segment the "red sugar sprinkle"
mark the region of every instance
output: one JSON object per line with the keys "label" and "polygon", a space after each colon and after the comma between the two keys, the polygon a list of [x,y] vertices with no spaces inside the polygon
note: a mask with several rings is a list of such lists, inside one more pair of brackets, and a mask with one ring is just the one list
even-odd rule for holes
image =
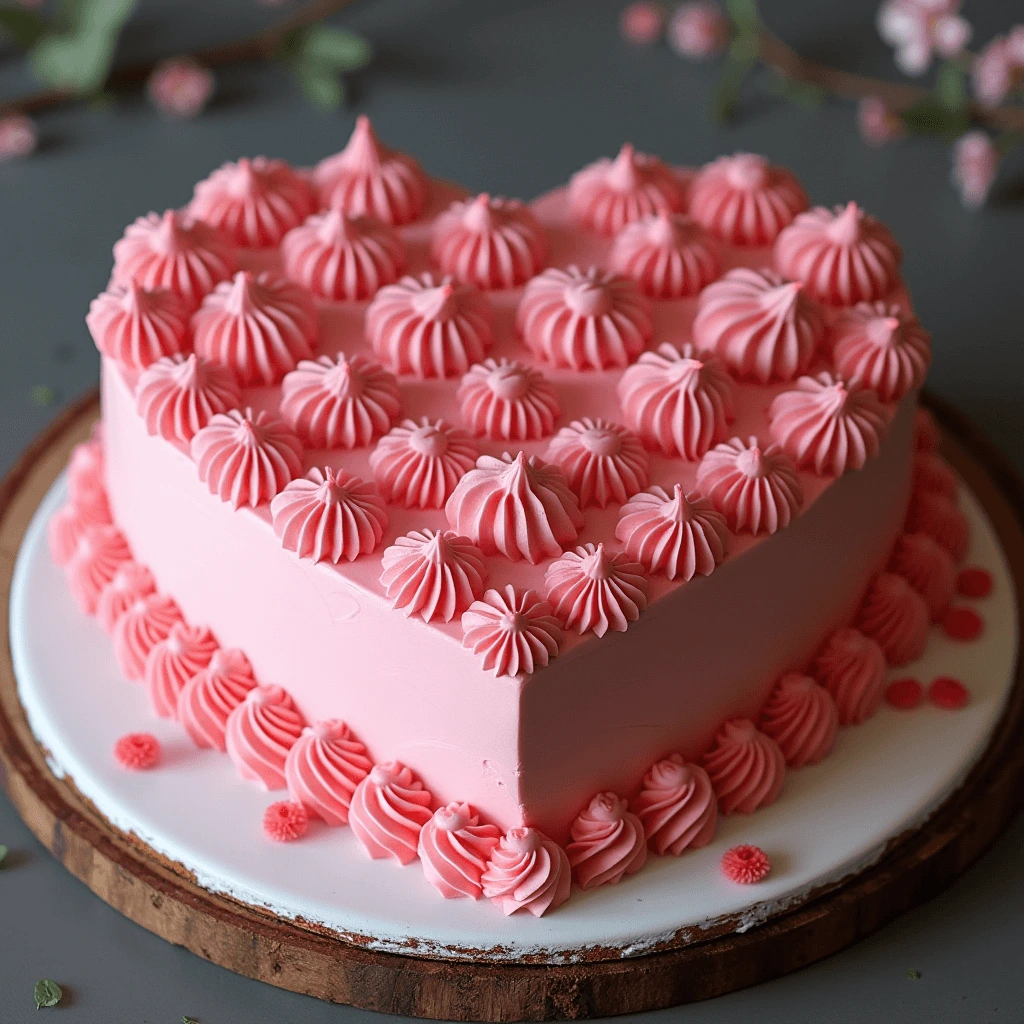
{"label": "red sugar sprinkle", "polygon": [[726,851],[721,860],[721,870],[725,877],[734,883],[745,884],[756,883],[764,879],[772,869],[768,855],[759,847],[745,844],[733,847]]}
{"label": "red sugar sprinkle", "polygon": [[993,578],[987,570],[976,567],[969,567],[962,570],[957,577],[957,590],[963,596],[971,598],[983,598],[989,596],[993,588]]}
{"label": "red sugar sprinkle", "polygon": [[885,698],[888,704],[896,708],[904,710],[911,710],[919,705],[923,697],[923,685],[916,679],[907,677],[894,681],[885,689]]}
{"label": "red sugar sprinkle", "polygon": [[930,701],[937,706],[951,710],[957,710],[965,706],[969,700],[969,692],[963,684],[954,677],[942,676],[935,679],[928,689],[928,696]]}
{"label": "red sugar sprinkle", "polygon": [[301,804],[287,801],[279,801],[268,806],[263,817],[263,830],[270,839],[279,842],[289,842],[300,838],[306,833],[308,826],[308,815],[306,810]]}
{"label": "red sugar sprinkle", "polygon": [[161,754],[160,744],[156,737],[148,733],[130,733],[119,738],[114,745],[113,754],[116,761],[123,767],[130,770],[143,770],[152,768],[159,762]]}
{"label": "red sugar sprinkle", "polygon": [[966,607],[951,607],[945,613],[942,619],[942,626],[945,633],[952,639],[962,641],[973,641],[981,634],[984,624],[983,620],[973,609]]}

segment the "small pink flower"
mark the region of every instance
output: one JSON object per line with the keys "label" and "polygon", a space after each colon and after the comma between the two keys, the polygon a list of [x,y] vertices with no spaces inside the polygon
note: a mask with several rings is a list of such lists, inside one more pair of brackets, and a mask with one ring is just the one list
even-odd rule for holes
{"label": "small pink flower", "polygon": [[159,64],[151,74],[147,84],[150,99],[162,113],[179,118],[192,118],[202,111],[213,91],[214,83],[212,72],[188,58],[175,58]]}
{"label": "small pink flower", "polygon": [[161,756],[161,746],[157,738],[149,733],[130,733],[119,738],[113,747],[113,755],[118,764],[129,770],[147,770],[157,765]]}
{"label": "small pink flower", "polygon": [[620,32],[627,41],[639,45],[648,45],[658,41],[664,30],[665,18],[662,6],[650,0],[638,0],[626,7],[622,12],[620,19]]}
{"label": "small pink flower", "polygon": [[22,115],[12,115],[0,119],[0,161],[27,156],[33,152],[37,143],[36,129],[32,120]]}
{"label": "small pink flower", "polygon": [[759,847],[747,844],[735,846],[726,851],[721,860],[720,864],[723,875],[730,881],[740,884],[755,884],[763,880],[770,873],[771,865],[768,855]]}
{"label": "small pink flower", "polygon": [[1024,67],[1024,25],[1016,25],[1010,31],[1007,37],[1006,44],[1006,48],[1010,59],[1014,65],[1018,68]]}
{"label": "small pink flower", "polygon": [[266,809],[263,820],[263,829],[266,836],[275,842],[290,842],[300,838],[307,832],[309,820],[307,809],[299,802],[279,801],[271,804]]}
{"label": "small pink flower", "polygon": [[900,138],[904,133],[904,126],[900,117],[889,109],[881,98],[876,96],[868,96],[860,100],[857,115],[859,130],[864,141],[867,145],[878,147]]}
{"label": "small pink flower", "polygon": [[696,60],[707,59],[721,52],[728,45],[730,34],[729,23],[718,4],[709,0],[693,0],[680,5],[673,14],[669,22],[667,36],[670,47],[681,56]]}
{"label": "small pink flower", "polygon": [[984,204],[996,176],[1000,157],[997,147],[984,131],[974,130],[961,137],[955,145],[952,180],[960,193],[961,200],[968,209],[977,209]]}
{"label": "small pink flower", "polygon": [[972,81],[974,94],[980,103],[993,106],[1000,104],[1024,81],[1024,26],[1016,26],[1007,37],[999,36],[991,40],[975,59],[972,66]]}
{"label": "small pink flower", "polygon": [[936,54],[949,59],[962,53],[970,39],[972,30],[970,24],[958,14],[962,0],[886,0],[879,9],[876,26],[883,40],[895,49],[894,59],[904,73],[915,76],[925,73]]}

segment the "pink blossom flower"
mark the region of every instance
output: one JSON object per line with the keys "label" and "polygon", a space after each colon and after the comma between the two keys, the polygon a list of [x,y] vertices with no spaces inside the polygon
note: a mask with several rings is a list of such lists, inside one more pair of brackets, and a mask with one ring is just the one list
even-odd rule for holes
{"label": "pink blossom flower", "polygon": [[1007,37],[1006,47],[1009,56],[1014,65],[1018,67],[1024,66],[1024,25],[1016,25],[1010,31]]}
{"label": "pink blossom flower", "polygon": [[37,135],[35,126],[32,120],[22,115],[11,115],[0,119],[0,161],[24,157],[32,153],[36,147],[37,141]]}
{"label": "pink blossom flower", "polygon": [[997,148],[991,139],[984,131],[974,130],[961,137],[954,146],[953,183],[959,191],[962,203],[969,209],[976,209],[984,204],[997,173],[1000,156]]}
{"label": "pink blossom flower", "polygon": [[879,147],[899,138],[904,134],[904,125],[902,119],[888,108],[879,96],[867,96],[860,100],[857,113],[858,125],[863,141],[870,146]]}
{"label": "pink blossom flower", "polygon": [[667,36],[670,47],[681,56],[697,60],[707,59],[721,52],[728,45],[730,34],[729,23],[718,4],[710,0],[693,0],[680,5],[673,14],[669,22]]}
{"label": "pink blossom flower", "polygon": [[657,41],[664,31],[665,18],[662,6],[650,0],[639,0],[628,5],[622,12],[620,19],[620,30],[623,37],[630,42],[639,45],[648,45]]}
{"label": "pink blossom flower", "polygon": [[928,69],[935,54],[948,58],[955,57],[963,51],[970,39],[972,30],[970,24],[958,14],[962,0],[885,0],[879,9],[877,20],[878,31],[884,41],[895,48],[894,60],[903,72],[909,75],[920,75]]}
{"label": "pink blossom flower", "polygon": [[1024,80],[1024,26],[1015,26],[1007,36],[997,36],[990,41],[974,60],[972,67],[972,82],[975,95],[980,103],[994,106],[1003,102]]}
{"label": "pink blossom flower", "polygon": [[163,62],[154,69],[147,83],[148,92],[151,100],[160,111],[172,117],[189,118],[196,116],[205,106],[213,92],[214,78],[210,71],[188,58],[175,58]]}

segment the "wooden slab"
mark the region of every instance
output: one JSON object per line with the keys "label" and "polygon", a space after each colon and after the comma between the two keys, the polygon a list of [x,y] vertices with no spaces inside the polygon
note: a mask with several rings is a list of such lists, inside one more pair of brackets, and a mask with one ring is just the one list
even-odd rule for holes
{"label": "wooden slab", "polygon": [[[923,828],[897,838],[879,864],[818,893],[758,928],[635,958],[553,966],[452,962],[374,952],[208,893],[142,845],[111,826],[68,781],[55,779],[29,729],[18,701],[6,630],[0,666],[0,783],[34,834],[71,872],[111,906],[154,933],[224,967],[283,988],[332,1001],[390,1013],[442,1019],[496,1021],[574,1019],[631,1013],[704,999],[774,978],[838,951],[942,890],[982,853],[1006,825],[1024,795],[1024,680],[1018,664],[1015,688],[987,750],[960,790],[953,794]],[[98,397],[92,392],[66,411],[32,444],[0,486],[0,574],[3,622],[8,621],[10,583],[18,547],[39,501],[64,466],[73,446],[87,437],[98,414]],[[945,405],[927,400],[943,427],[944,453],[966,479],[996,527],[1020,593],[1024,590],[1024,486],[1011,468],[965,420]]]}

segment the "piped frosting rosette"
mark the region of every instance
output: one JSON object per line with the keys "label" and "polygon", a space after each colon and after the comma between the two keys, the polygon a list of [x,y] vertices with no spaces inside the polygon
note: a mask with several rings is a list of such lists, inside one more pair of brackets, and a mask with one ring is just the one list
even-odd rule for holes
{"label": "piped frosting rosette", "polygon": [[553,614],[551,605],[531,589],[521,593],[508,584],[503,590],[488,590],[466,610],[461,619],[464,632],[463,645],[482,658],[482,668],[499,676],[528,675],[545,666],[557,655],[563,636],[561,624]]}
{"label": "piped frosting rosette", "polygon": [[369,773],[373,765],[364,746],[342,720],[328,720],[305,727],[299,737],[288,750],[284,767],[285,778],[291,800],[302,805],[310,816],[316,817],[331,825],[347,824],[352,796],[357,786]]}
{"label": "piped frosting rosette", "polygon": [[121,565],[130,561],[132,557],[130,548],[124,536],[113,525],[99,523],[94,525],[85,525],[65,566],[69,590],[84,614],[91,615],[95,613],[101,594],[114,578]]}
{"label": "piped frosting rosette", "polygon": [[956,590],[956,566],[949,552],[931,537],[922,533],[903,533],[896,539],[890,559],[890,569],[905,578],[924,599],[933,621],[939,621],[952,601]]}
{"label": "piped frosting rosette", "polygon": [[492,851],[490,859],[481,877],[483,896],[493,902],[508,916],[523,910],[537,918],[560,906],[569,898],[571,886],[571,868],[566,853],[556,843],[534,828],[525,827],[509,829]]}
{"label": "piped frosting rosette", "polygon": [[154,593],[156,589],[154,577],[148,567],[132,560],[120,563],[113,577],[101,592],[96,605],[96,617],[101,627],[108,636],[112,634],[119,618],[138,600]]}
{"label": "piped frosting rosette", "polygon": [[348,811],[349,826],[369,856],[374,859],[391,858],[406,866],[417,858],[418,841],[421,830],[431,819],[432,796],[409,768],[398,762],[393,761],[375,765],[354,790]]}
{"label": "piped frosting rosette", "polygon": [[638,816],[628,809],[627,801],[611,792],[604,792],[596,795],[573,822],[570,830],[572,839],[566,850],[578,884],[585,890],[607,884],[617,884],[626,876],[634,874],[642,868],[647,858],[647,846],[643,825]]}
{"label": "piped frosting rosette", "polygon": [[471,367],[460,383],[458,394],[462,418],[475,436],[508,441],[537,440],[550,434],[560,413],[560,404],[554,388],[539,370],[516,361],[488,359]]}
{"label": "piped frosting rosette", "polygon": [[279,686],[256,686],[248,692],[245,698],[230,714],[226,722],[225,737],[226,752],[243,779],[257,784],[268,791],[286,788],[285,765],[288,753],[302,734],[305,722],[288,694]]}
{"label": "piped frosting rosette", "polygon": [[147,655],[144,671],[144,679],[153,713],[159,717],[177,719],[179,695],[189,680],[196,674],[207,667],[218,647],[212,632],[206,627],[189,625],[182,621],[173,623],[167,637],[155,644]]}
{"label": "piped frosting rosette", "polygon": [[224,751],[226,747],[226,727],[229,716],[243,701],[256,684],[249,661],[241,650],[221,647],[213,653],[208,666],[191,677],[180,692],[176,716],[197,746]]}
{"label": "piped frosting rosette", "polygon": [[912,495],[905,528],[909,532],[921,532],[931,537],[949,552],[956,563],[962,561],[967,552],[970,540],[970,529],[966,518],[955,501],[939,491],[916,491]]}
{"label": "piped frosting rosette", "polygon": [[112,635],[115,659],[124,678],[133,681],[143,681],[148,656],[155,646],[169,637],[175,625],[183,621],[182,613],[172,598],[158,593],[151,593],[136,600],[117,620]]}
{"label": "piped frosting rosette", "polygon": [[607,420],[582,418],[561,429],[550,442],[546,454],[547,460],[563,470],[570,486],[579,499],[581,507],[593,505],[602,508],[611,503],[621,504],[648,484],[649,459],[638,439],[632,432]]}
{"label": "piped frosting rosette", "polygon": [[627,224],[616,236],[609,259],[611,269],[635,280],[643,294],[653,299],[679,299],[694,296],[720,275],[720,264],[709,238],[697,222],[691,218],[680,214],[659,214]]}
{"label": "piped frosting rosette", "polygon": [[845,626],[833,632],[825,642],[817,656],[813,671],[815,678],[833,697],[838,710],[840,725],[860,724],[875,713],[882,699],[886,669],[885,655],[877,643],[856,629]]}
{"label": "piped frosting rosette", "polygon": [[725,814],[741,813],[748,814],[773,803],[781,791],[785,775],[785,760],[782,752],[773,739],[757,729],[754,723],[747,719],[730,719],[720,727],[709,750],[705,753],[703,761],[717,796],[720,811]]}
{"label": "piped frosting rosette", "polygon": [[772,738],[783,753],[787,767],[798,768],[821,761],[832,750],[839,725],[839,714],[835,703],[828,690],[818,684],[813,677],[798,673],[787,673],[779,679],[761,712],[759,727],[762,732]]}
{"label": "piped frosting rosette", "polygon": [[101,354],[115,360],[127,369],[141,370],[163,357],[187,352],[191,347],[188,325],[188,307],[175,293],[165,288],[146,289],[130,278],[125,285],[111,284],[108,289],[91,302],[86,322],[94,343]]}
{"label": "piped frosting rosette", "polygon": [[856,625],[864,634],[877,642],[890,665],[902,665],[920,656],[925,648],[930,620],[928,607],[924,599],[903,577],[891,572],[881,572],[871,583],[856,619]]}
{"label": "piped frosting rosette", "polygon": [[419,833],[418,853],[426,879],[446,899],[463,898],[480,899],[483,894],[482,878],[491,855],[501,838],[501,831],[494,825],[480,823],[478,816],[467,803],[455,802],[437,809]]}
{"label": "piped frosting rosette", "polygon": [[630,807],[642,823],[649,848],[658,854],[679,856],[687,849],[697,849],[707,845],[714,837],[718,819],[717,799],[707,772],[699,765],[686,763],[680,755],[673,754],[654,764],[644,777],[639,793],[631,801]]}

